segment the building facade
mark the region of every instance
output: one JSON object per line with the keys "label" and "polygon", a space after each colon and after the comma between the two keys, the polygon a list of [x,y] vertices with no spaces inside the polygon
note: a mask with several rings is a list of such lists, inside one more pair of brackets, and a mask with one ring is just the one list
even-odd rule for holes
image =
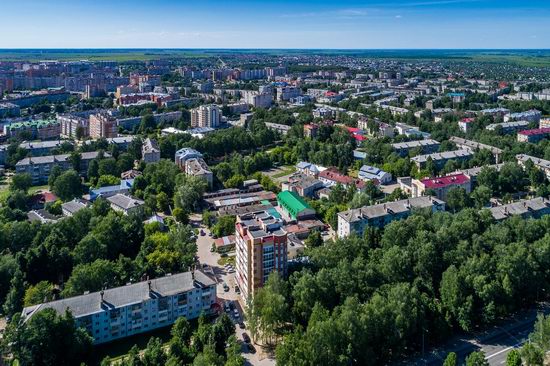
{"label": "building facade", "polygon": [[190,110],[191,118],[191,127],[204,127],[217,128],[220,126],[222,113],[219,107],[215,105],[204,105]]}
{"label": "building facade", "polygon": [[191,319],[199,317],[201,313],[212,314],[216,300],[216,282],[201,271],[197,270],[140,282],[124,286],[32,306],[24,308],[22,314],[23,319],[27,320],[42,309],[51,308],[61,315],[70,310],[76,321],[76,325],[85,329],[93,337],[94,345],[109,342],[173,324],[180,317]]}
{"label": "building facade", "polygon": [[118,127],[116,118],[106,113],[98,113],[90,115],[89,128],[90,134],[89,132],[90,137],[94,139],[103,138],[112,138],[117,137],[118,133]]}
{"label": "building facade", "polygon": [[406,218],[412,213],[414,209],[428,209],[433,212],[445,210],[445,202],[432,197],[417,197],[408,199],[369,206],[367,206],[338,213],[338,223],[337,234],[339,238],[346,237],[353,233],[355,233],[360,236],[364,235],[364,230],[368,227],[382,228],[386,225],[393,221]]}
{"label": "building facade", "polygon": [[276,271],[284,275],[287,270],[287,233],[282,230],[282,220],[274,217],[265,212],[242,215],[237,217],[235,238],[236,244],[236,281],[238,286],[241,291],[241,296],[246,303],[254,294],[254,292],[263,286],[272,272]]}

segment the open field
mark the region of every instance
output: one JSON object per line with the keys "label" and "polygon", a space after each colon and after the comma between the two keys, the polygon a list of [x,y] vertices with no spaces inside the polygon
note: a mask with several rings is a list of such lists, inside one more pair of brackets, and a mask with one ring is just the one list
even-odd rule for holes
{"label": "open field", "polygon": [[410,60],[433,60],[466,61],[497,63],[507,63],[530,67],[550,67],[550,50],[440,50],[420,49],[376,50],[346,49],[342,50],[332,49],[317,50],[289,49],[285,50],[279,49],[42,49],[0,49],[0,61],[26,61],[33,62],[45,60],[78,61],[78,60],[127,62],[134,61],[143,61],[163,59],[178,59],[226,56],[250,53],[269,55],[293,54],[298,55],[319,54],[327,56],[349,56],[371,58],[380,58]]}

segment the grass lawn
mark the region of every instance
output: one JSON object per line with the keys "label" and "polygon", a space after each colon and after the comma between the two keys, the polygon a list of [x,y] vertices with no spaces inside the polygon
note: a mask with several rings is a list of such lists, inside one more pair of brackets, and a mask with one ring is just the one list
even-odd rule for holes
{"label": "grass lawn", "polygon": [[0,202],[5,202],[9,194],[9,187],[6,183],[5,185],[0,185]]}
{"label": "grass lawn", "polygon": [[230,264],[234,266],[235,266],[235,262],[236,258],[235,255],[229,255],[225,257],[221,257],[218,261],[218,265],[224,266],[226,264]]}
{"label": "grass lawn", "polygon": [[31,195],[39,191],[49,190],[49,185],[42,185],[40,186],[36,186],[30,187],[29,192],[30,196]]}

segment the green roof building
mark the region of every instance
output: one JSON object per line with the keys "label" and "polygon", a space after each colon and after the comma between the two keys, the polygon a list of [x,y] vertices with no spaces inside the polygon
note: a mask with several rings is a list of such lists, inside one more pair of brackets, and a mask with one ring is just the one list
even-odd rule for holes
{"label": "green roof building", "polygon": [[297,193],[289,191],[281,191],[277,196],[277,200],[279,205],[283,210],[291,219],[296,220],[302,220],[314,217],[315,215],[315,210],[310,207]]}

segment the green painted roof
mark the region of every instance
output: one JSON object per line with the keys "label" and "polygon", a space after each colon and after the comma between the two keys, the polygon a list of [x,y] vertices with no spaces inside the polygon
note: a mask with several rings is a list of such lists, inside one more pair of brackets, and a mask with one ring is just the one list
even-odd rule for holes
{"label": "green painted roof", "polygon": [[288,191],[282,191],[277,195],[277,199],[281,205],[290,211],[295,214],[300,212],[306,209],[312,209],[299,195],[294,192]]}

